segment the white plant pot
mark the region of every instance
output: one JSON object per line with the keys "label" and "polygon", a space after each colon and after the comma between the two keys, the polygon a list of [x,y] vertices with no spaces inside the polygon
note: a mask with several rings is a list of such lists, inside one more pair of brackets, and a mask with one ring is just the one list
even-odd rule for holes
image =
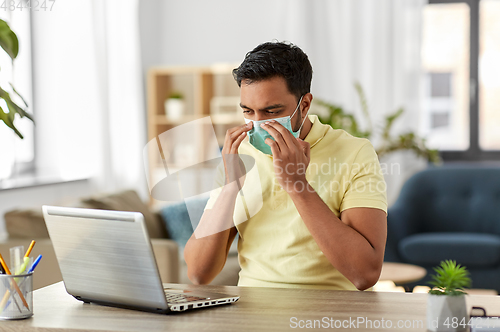
{"label": "white plant pot", "polygon": [[427,329],[431,331],[465,331],[468,326],[468,316],[465,295],[455,296],[436,295],[428,294],[427,309]]}
{"label": "white plant pot", "polygon": [[181,118],[184,114],[185,104],[183,100],[181,99],[174,98],[170,98],[165,101],[165,111],[167,116],[172,119],[177,119]]}

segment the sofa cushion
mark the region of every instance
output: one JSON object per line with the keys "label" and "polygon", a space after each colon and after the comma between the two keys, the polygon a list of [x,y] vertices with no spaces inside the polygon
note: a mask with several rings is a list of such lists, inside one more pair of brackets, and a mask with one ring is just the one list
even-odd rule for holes
{"label": "sofa cushion", "polygon": [[424,266],[435,266],[439,265],[441,261],[448,259],[455,260],[460,264],[469,267],[488,267],[500,265],[500,236],[488,234],[470,233],[421,233],[404,238],[399,244],[399,250],[402,257],[406,262]]}
{"label": "sofa cushion", "polygon": [[82,203],[89,208],[109,210],[129,211],[142,213],[144,217],[146,225],[150,238],[168,238],[167,232],[163,223],[158,216],[151,212],[148,206],[144,203],[136,192],[132,190],[127,190],[118,193],[107,195],[103,195],[82,199]]}
{"label": "sofa cushion", "polygon": [[208,195],[204,195],[201,197],[194,197],[180,202],[170,203],[160,210],[160,214],[165,222],[166,227],[171,238],[175,241],[183,248],[193,233],[193,231],[197,226],[203,214],[206,203],[208,199]]}
{"label": "sofa cushion", "polygon": [[[39,207],[16,209],[9,211],[4,214],[5,226],[10,239],[36,239],[49,238],[49,236],[43,216],[42,206]],[[67,207],[84,207],[77,201],[70,201],[72,200],[63,202],[57,204],[58,206]]]}
{"label": "sofa cushion", "polygon": [[6,228],[10,238],[21,238],[31,239],[50,238],[43,217],[42,208],[36,209],[18,209],[7,212],[4,216]]}

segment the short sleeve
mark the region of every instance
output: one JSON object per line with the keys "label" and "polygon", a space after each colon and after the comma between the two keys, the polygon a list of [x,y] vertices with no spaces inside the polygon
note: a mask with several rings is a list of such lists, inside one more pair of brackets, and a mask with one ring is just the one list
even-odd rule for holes
{"label": "short sleeve", "polygon": [[356,156],[353,163],[350,167],[349,182],[340,207],[340,212],[349,208],[364,207],[381,209],[387,213],[386,185],[377,155],[371,143],[369,141],[361,147]]}

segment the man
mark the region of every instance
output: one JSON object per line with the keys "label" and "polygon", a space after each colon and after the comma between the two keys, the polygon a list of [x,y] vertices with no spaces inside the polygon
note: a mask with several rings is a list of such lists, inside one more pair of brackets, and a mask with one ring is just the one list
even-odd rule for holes
{"label": "man", "polygon": [[[387,207],[384,181],[375,151],[368,140],[353,137],[342,130],[334,130],[329,126],[321,124],[316,116],[308,114],[313,97],[310,91],[312,69],[306,54],[297,46],[279,42],[269,42],[258,46],[246,55],[245,61],[232,72],[240,88],[241,106],[247,124],[227,130],[223,149],[224,173],[219,184],[221,188],[212,194],[199,225],[185,247],[184,256],[188,266],[188,276],[194,284],[208,284],[223,269],[230,246],[238,232],[238,252],[241,269],[238,286],[316,288],[364,290],[373,286],[378,280],[383,260],[386,237],[386,215]],[[253,199],[246,194],[260,184],[262,202],[257,212],[250,213],[247,205],[237,203],[242,198],[247,201]],[[240,158],[243,154],[254,158],[259,177],[250,179],[248,169],[243,170]],[[245,221],[236,221],[237,216],[244,214],[249,218]]]}

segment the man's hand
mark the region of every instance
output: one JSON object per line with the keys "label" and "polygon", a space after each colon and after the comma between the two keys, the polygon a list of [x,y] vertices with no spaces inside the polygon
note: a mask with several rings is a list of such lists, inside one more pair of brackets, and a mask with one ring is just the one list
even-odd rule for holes
{"label": "man's hand", "polygon": [[283,189],[289,193],[294,192],[301,192],[306,189],[307,180],[306,179],[306,172],[310,159],[310,147],[309,143],[304,141],[299,138],[295,138],[292,133],[276,121],[272,120],[261,125],[274,139],[266,138],[265,143],[269,145],[273,154],[273,162],[276,178]]}
{"label": "man's hand", "polygon": [[243,162],[238,154],[238,149],[241,143],[246,136],[248,131],[253,128],[253,122],[249,122],[248,124],[243,125],[229,129],[226,133],[224,145],[222,151],[222,155],[224,164],[226,180],[226,185],[232,182],[238,180],[238,185],[240,189],[243,185],[246,171]]}

